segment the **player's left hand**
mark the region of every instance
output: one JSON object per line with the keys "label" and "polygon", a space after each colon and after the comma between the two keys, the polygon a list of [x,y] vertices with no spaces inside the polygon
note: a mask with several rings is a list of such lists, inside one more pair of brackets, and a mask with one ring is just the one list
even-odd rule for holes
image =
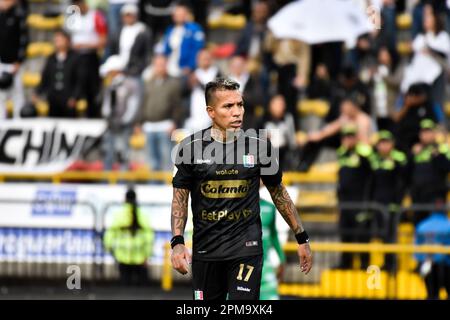
{"label": "player's left hand", "polygon": [[312,255],[309,243],[306,243],[299,245],[297,251],[300,262],[300,268],[303,273],[308,274],[312,267]]}
{"label": "player's left hand", "polygon": [[284,263],[282,263],[278,266],[277,270],[276,275],[278,281],[281,282],[282,279],[284,274],[285,267]]}

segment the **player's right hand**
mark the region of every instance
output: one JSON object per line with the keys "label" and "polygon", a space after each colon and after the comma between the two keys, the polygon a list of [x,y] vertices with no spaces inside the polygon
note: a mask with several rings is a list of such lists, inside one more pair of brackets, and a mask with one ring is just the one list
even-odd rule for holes
{"label": "player's right hand", "polygon": [[171,256],[171,261],[173,268],[183,275],[187,274],[189,270],[189,266],[191,263],[192,258],[190,253],[186,246],[182,244],[178,244],[173,248]]}

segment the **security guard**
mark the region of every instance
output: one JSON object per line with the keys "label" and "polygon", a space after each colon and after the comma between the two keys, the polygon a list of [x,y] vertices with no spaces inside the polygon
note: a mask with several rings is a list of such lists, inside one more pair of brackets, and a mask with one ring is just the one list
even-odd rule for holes
{"label": "security guard", "polygon": [[119,265],[120,281],[122,285],[144,285],[147,281],[147,271],[146,264],[147,258],[151,255],[154,237],[154,233],[150,227],[149,222],[138,207],[135,191],[131,187],[126,193],[126,202],[123,208],[115,213],[111,225],[104,235],[104,245],[106,250],[111,252]]}
{"label": "security guard", "polygon": [[[374,222],[377,224],[377,229],[385,243],[395,243],[395,233],[400,205],[404,196],[406,184],[405,181],[407,166],[407,156],[402,152],[394,149],[394,141],[392,133],[383,129],[378,133],[375,145],[375,150],[370,157],[370,162],[372,171],[372,175],[370,187],[370,200],[386,207],[388,212],[374,212],[376,218]],[[384,267],[388,270],[392,270],[394,259],[394,255],[387,255]]]}
{"label": "security guard", "polygon": [[[368,190],[371,171],[369,158],[373,150],[370,145],[359,143],[357,137],[357,126],[347,125],[341,129],[341,146],[337,149],[337,154],[339,166],[337,194],[340,208],[339,230],[342,242],[368,242],[370,238],[368,227],[370,222],[368,216],[361,210],[363,204],[368,198]],[[349,253],[343,253],[339,268],[344,269],[351,268],[353,255]],[[368,263],[368,254],[361,255],[362,261],[362,267],[365,268]]]}
{"label": "security guard", "polygon": [[[450,147],[446,144],[438,143],[436,139],[436,123],[430,119],[425,119],[420,122],[419,143],[413,146],[410,172],[411,182],[411,196],[414,205],[421,205],[440,206],[446,203],[446,198],[448,190],[447,185],[447,175],[450,169]],[[429,216],[430,210],[415,210],[413,220],[415,225]]]}

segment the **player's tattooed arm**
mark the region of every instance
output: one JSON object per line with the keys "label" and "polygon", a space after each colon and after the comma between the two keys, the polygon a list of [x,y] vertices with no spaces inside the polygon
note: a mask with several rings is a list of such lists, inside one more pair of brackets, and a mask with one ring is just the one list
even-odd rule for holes
{"label": "player's tattooed arm", "polygon": [[[269,186],[267,187],[271,195],[272,199],[278,210],[292,230],[295,235],[302,233],[304,229],[297,211],[294,204],[289,195],[285,187],[280,183],[279,185],[271,187]],[[308,242],[305,243],[300,243],[297,249],[297,253],[299,258],[301,271],[308,275],[312,267],[312,254]]]}
{"label": "player's tattooed arm", "polygon": [[295,235],[304,231],[303,226],[296,208],[287,191],[284,185],[281,182],[279,185],[273,186],[266,186],[276,207]]}
{"label": "player's tattooed arm", "polygon": [[187,189],[174,188],[173,191],[172,207],[171,212],[171,223],[172,233],[174,236],[179,235],[183,235],[184,233],[188,215],[188,208],[189,190]]}

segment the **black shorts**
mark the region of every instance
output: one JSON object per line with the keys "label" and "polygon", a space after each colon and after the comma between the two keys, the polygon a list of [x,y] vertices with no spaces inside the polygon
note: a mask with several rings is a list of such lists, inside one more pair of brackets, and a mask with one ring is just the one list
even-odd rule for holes
{"label": "black shorts", "polygon": [[225,261],[199,261],[194,260],[192,263],[193,285],[193,296],[194,300],[213,300],[222,301],[227,299],[232,300],[259,300],[261,277],[263,262],[263,255],[243,257]]}

